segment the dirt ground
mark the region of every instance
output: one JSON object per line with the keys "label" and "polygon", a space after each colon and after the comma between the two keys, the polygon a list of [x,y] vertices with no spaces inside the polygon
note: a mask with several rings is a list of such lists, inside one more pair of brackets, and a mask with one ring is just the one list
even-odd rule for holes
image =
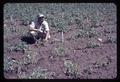
{"label": "dirt ground", "polygon": [[[79,37],[79,36],[75,38],[78,29],[76,25],[74,24],[70,26],[68,30],[64,33],[64,42],[61,42],[61,32],[60,32],[55,28],[50,27],[50,32],[51,38],[46,42],[42,46],[40,40],[38,43],[28,44],[22,41],[21,38],[27,31],[29,26],[21,25],[22,21],[18,19],[14,19],[14,23],[9,20],[4,20],[4,27],[6,32],[4,35],[4,67],[6,67],[4,70],[4,77],[8,79],[19,79],[23,78],[28,79],[28,78],[33,79],[35,78],[40,79],[42,78],[47,79],[111,79],[116,78],[117,74],[117,44],[114,40],[114,37],[116,40],[116,19],[113,14],[107,15],[109,14],[103,16],[106,17],[99,23],[95,29],[95,31],[101,34],[101,35],[93,37]],[[113,37],[109,41],[108,37]],[[102,39],[102,41],[101,42],[98,38]],[[92,43],[92,45],[90,44],[88,43]],[[12,30],[12,32],[9,31]],[[20,30],[22,29],[23,31]]]}

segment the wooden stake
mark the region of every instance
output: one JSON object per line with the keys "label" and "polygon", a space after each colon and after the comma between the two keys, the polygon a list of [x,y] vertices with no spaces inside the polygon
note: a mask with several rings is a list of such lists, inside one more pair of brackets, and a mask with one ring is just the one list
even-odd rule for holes
{"label": "wooden stake", "polygon": [[62,32],[62,44],[64,42],[64,38],[63,31]]}
{"label": "wooden stake", "polygon": [[13,16],[11,14],[10,19],[12,23],[13,21]]}

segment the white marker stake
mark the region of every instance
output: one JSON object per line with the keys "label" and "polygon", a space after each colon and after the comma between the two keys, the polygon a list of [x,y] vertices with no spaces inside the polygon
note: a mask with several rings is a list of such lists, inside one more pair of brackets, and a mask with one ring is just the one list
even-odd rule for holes
{"label": "white marker stake", "polygon": [[64,42],[64,38],[63,31],[62,32],[62,44]]}

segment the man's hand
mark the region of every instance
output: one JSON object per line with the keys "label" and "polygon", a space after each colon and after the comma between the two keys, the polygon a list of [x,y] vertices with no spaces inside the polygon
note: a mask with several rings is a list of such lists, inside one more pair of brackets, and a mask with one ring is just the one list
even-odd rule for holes
{"label": "man's hand", "polygon": [[46,35],[45,40],[46,42],[49,38],[50,40],[50,35],[49,31],[46,31]]}
{"label": "man's hand", "polygon": [[42,33],[43,32],[40,28],[39,31],[40,32]]}
{"label": "man's hand", "polygon": [[39,31],[39,29],[32,29],[34,28],[30,29],[30,31]]}

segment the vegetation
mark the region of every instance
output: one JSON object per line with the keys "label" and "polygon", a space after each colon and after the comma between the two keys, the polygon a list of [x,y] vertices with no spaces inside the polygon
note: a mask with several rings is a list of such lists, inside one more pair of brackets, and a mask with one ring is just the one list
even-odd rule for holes
{"label": "vegetation", "polygon": [[99,43],[91,42],[92,41],[88,42],[87,46],[85,47],[88,48],[95,48],[100,46],[100,44]]}
{"label": "vegetation", "polygon": [[64,60],[65,73],[69,78],[75,78],[73,79],[77,78],[77,73],[78,69],[77,68],[77,64],[73,63],[71,60]]}
{"label": "vegetation", "polygon": [[4,69],[6,72],[9,71],[14,70],[14,66],[17,66],[16,62],[8,57],[5,57],[4,62]]}
{"label": "vegetation", "polygon": [[57,47],[59,48],[55,48],[55,52],[56,52],[58,56],[64,56],[65,52],[65,48],[63,47]]}
{"label": "vegetation", "polygon": [[18,52],[19,51],[24,53],[26,50],[26,45],[25,47],[24,43],[21,42],[21,43],[11,46],[10,49],[12,51]]}
{"label": "vegetation", "polygon": [[97,36],[99,36],[99,33],[94,30],[96,29],[92,28],[88,29],[89,28],[85,29],[79,29],[75,37],[76,39],[79,38],[83,38],[88,37],[89,38]]}
{"label": "vegetation", "polygon": [[117,41],[115,37],[111,36],[107,37],[107,40],[104,42],[107,43],[117,43]]}
{"label": "vegetation", "polygon": [[[97,79],[100,78],[105,78],[104,76],[108,76],[106,78],[111,78],[115,77],[116,71],[116,45],[117,42],[116,37],[114,34],[116,33],[116,6],[112,3],[58,3],[6,3],[4,6],[4,76],[9,79],[9,78],[28,79],[50,79],[59,78],[57,79],[64,78],[76,79],[80,78],[82,79],[86,77],[92,78],[93,77],[88,75],[92,75],[93,70],[97,72],[93,75],[94,78],[94,75]],[[50,29],[51,38],[46,42],[39,40],[35,43],[34,44],[35,41],[32,42],[32,38],[28,38],[26,39],[22,37],[24,36],[28,37],[31,35],[27,34],[28,30],[30,21],[35,21],[38,14],[39,13],[41,13],[45,15],[45,20],[48,22]],[[101,68],[106,67],[107,70],[100,69],[100,70],[93,69],[92,71],[88,68],[87,67],[89,63],[87,62],[94,62],[92,61],[97,61],[96,65],[101,65]],[[101,56],[106,58],[105,54],[109,56],[110,55],[114,57],[110,60],[113,61],[106,65],[106,63],[100,64],[101,61],[96,60],[101,58],[99,57]],[[100,39],[103,40],[103,42],[99,41],[100,42],[95,42],[96,38],[98,38],[101,37]],[[100,45],[104,42],[103,36],[104,37],[108,40],[104,41],[109,44]],[[31,42],[30,44],[25,43],[24,40]],[[80,71],[84,72],[82,76],[80,72]],[[95,56],[97,55],[96,53],[100,54],[99,56]],[[103,60],[103,61],[107,62],[107,59]],[[108,65],[112,65],[109,68]],[[101,74],[98,74],[98,70],[99,72]],[[102,48],[97,48],[97,47],[101,47]],[[93,55],[91,55],[91,51]],[[107,69],[108,66],[109,69]],[[79,49],[74,49],[77,48]],[[89,48],[91,49],[86,49]],[[96,66],[91,66],[94,67]]]}

